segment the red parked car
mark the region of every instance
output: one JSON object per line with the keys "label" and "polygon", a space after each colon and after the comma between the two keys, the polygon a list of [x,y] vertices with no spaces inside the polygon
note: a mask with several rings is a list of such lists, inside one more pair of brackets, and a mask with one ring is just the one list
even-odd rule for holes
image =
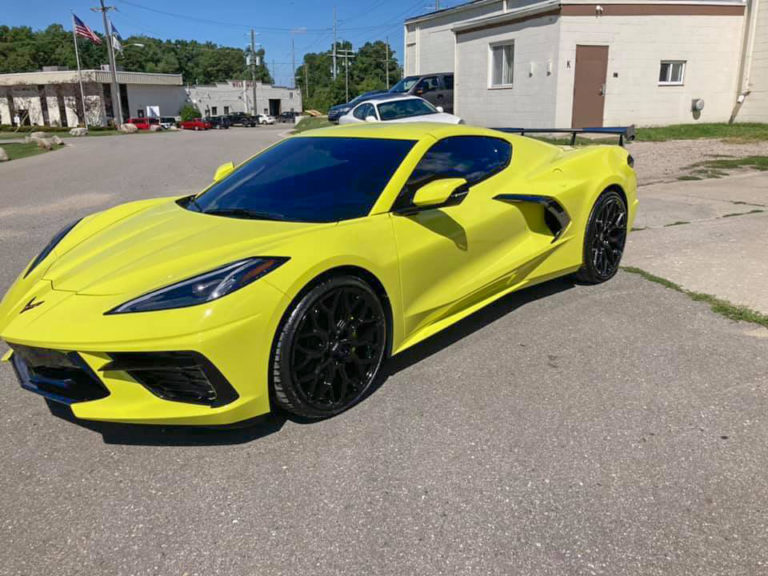
{"label": "red parked car", "polygon": [[191,120],[181,122],[180,125],[181,129],[188,130],[208,130],[212,128],[212,124],[200,118],[196,118]]}
{"label": "red parked car", "polygon": [[159,120],[156,118],[151,118],[145,117],[141,118],[137,117],[135,118],[128,118],[127,123],[136,125],[139,130],[150,130],[151,125],[159,125]]}

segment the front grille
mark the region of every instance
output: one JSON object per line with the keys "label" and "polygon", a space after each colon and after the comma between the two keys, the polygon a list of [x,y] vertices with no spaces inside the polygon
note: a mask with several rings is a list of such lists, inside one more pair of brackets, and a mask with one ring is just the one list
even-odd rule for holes
{"label": "front grille", "polygon": [[13,350],[12,363],[20,383],[23,388],[42,395],[51,400],[66,404],[94,400],[107,397],[110,393],[78,353],[15,345],[10,346]]}
{"label": "front grille", "polygon": [[101,370],[108,371],[123,371],[155,395],[165,400],[206,405],[213,407],[225,405],[238,398],[238,394],[220,372],[209,360],[198,352],[179,352],[140,353],[126,352],[109,354],[113,360]]}

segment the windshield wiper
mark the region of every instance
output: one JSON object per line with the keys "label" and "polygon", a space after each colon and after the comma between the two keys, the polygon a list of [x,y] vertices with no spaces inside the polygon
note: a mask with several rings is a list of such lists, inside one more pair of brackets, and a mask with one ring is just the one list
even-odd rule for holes
{"label": "windshield wiper", "polygon": [[281,221],[285,220],[285,216],[283,214],[250,210],[242,208],[223,208],[219,209],[214,209],[203,212],[210,215],[225,216],[239,218],[261,220],[268,220]]}

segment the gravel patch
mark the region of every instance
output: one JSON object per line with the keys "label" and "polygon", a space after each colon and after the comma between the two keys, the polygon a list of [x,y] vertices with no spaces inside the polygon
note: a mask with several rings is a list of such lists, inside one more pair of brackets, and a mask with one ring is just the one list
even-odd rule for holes
{"label": "gravel patch", "polygon": [[768,156],[768,141],[763,141],[744,143],[732,143],[715,139],[701,139],[658,142],[633,142],[626,147],[635,158],[635,168],[637,172],[639,186],[662,182],[675,181],[680,176],[689,172],[686,168],[699,161],[728,156],[737,158],[742,157],[760,155]]}

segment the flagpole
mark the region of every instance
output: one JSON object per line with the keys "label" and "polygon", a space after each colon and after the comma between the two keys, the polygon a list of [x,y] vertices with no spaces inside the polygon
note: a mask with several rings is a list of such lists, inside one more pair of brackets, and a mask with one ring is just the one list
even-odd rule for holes
{"label": "flagpole", "polygon": [[76,31],[75,32],[76,25],[74,19],[74,13],[73,16],[73,39],[76,57],[78,77],[80,89],[83,112],[84,124],[87,130],[89,126],[87,116],[86,104],[82,79],[81,70],[77,40]]}

